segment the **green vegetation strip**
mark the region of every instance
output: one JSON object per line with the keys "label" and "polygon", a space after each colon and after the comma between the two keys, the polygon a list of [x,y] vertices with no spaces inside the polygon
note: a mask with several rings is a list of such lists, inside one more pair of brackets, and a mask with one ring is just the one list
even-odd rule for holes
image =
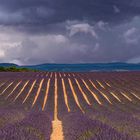
{"label": "green vegetation strip", "polygon": [[37,72],[37,70],[26,68],[22,67],[18,67],[14,66],[6,67],[1,66],[0,68],[0,72]]}

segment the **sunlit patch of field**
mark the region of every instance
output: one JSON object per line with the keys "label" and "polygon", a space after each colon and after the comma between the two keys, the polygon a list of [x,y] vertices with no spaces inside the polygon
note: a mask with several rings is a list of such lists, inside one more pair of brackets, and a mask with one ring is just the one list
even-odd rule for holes
{"label": "sunlit patch of field", "polygon": [[[79,140],[98,139],[102,138],[105,140],[111,139],[118,140],[135,140],[140,139],[140,72],[113,72],[107,73],[103,72],[87,73],[78,73],[56,72],[31,72],[27,73],[9,73],[4,76],[0,74],[0,137],[4,140],[11,138],[12,131],[16,131],[16,136],[12,136],[16,139],[21,136],[25,139],[43,140],[47,139],[54,140]],[[34,134],[38,133],[38,135]]]}

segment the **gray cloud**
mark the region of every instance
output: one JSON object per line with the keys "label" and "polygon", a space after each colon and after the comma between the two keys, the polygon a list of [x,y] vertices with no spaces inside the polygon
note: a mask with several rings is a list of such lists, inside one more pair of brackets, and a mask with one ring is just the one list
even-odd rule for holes
{"label": "gray cloud", "polygon": [[140,40],[140,1],[136,0],[67,0],[59,0],[59,2],[55,0],[27,0],[29,1],[21,0],[0,0],[0,62],[14,62],[20,64],[31,64],[44,63],[49,62],[60,63],[99,62],[113,62],[117,61],[126,62],[139,62],[140,54],[140,46],[139,48]]}
{"label": "gray cloud", "polygon": [[88,1],[82,0],[58,0],[60,1],[54,0],[27,0],[29,1],[21,0],[0,0],[0,10],[3,15],[8,17],[7,21],[5,19],[0,17],[0,24],[15,25],[21,25],[25,26],[29,25],[33,26],[37,25],[44,26],[50,24],[55,24],[60,22],[64,22],[67,20],[86,20],[94,22],[101,20],[113,23],[119,23],[126,20],[130,19],[135,16],[140,14],[140,2],[137,0],[106,0],[86,0]]}
{"label": "gray cloud", "polygon": [[131,23],[127,23],[119,25],[120,26],[110,27],[108,24],[101,21],[97,23],[93,26],[87,23],[78,21],[71,21],[64,23],[66,24],[65,28],[66,32],[65,34],[61,33],[43,34],[29,34],[15,30],[11,28],[5,28],[1,27],[0,34],[0,43],[1,41],[0,50],[0,60],[3,62],[15,62],[19,64],[35,64],[51,62],[56,63],[80,63],[103,62],[114,62],[118,61],[125,62],[131,62],[138,61],[140,56],[140,49],[139,45],[140,41],[140,28],[139,24],[140,18],[137,17],[133,19]]}

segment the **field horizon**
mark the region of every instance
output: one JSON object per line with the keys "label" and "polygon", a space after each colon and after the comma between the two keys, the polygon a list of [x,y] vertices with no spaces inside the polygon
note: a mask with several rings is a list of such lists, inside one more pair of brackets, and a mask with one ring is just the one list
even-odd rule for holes
{"label": "field horizon", "polygon": [[19,65],[12,63],[0,63],[0,67],[13,67],[22,68],[26,68],[34,70],[42,71],[57,72],[86,72],[103,71],[108,71],[106,72],[115,71],[140,71],[140,63],[127,63],[119,62],[115,62],[113,63],[83,63],[67,64],[51,63],[38,64],[34,65]]}

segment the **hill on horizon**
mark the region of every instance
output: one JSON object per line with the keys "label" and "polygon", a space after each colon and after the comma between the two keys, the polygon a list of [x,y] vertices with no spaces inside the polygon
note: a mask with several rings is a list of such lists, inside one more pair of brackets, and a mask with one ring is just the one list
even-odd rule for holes
{"label": "hill on horizon", "polygon": [[0,63],[0,67],[10,67],[15,66],[15,67],[19,65],[12,63]]}
{"label": "hill on horizon", "polygon": [[130,70],[135,71],[139,71],[140,69],[140,64],[121,63],[92,63],[88,64],[90,63],[85,64],[87,63],[79,64],[50,64],[50,63],[35,65],[26,65],[20,66],[16,64],[10,63],[0,63],[0,66],[7,67],[13,66],[21,68],[27,68],[36,70],[45,71],[54,71],[71,72],[84,72],[101,71],[132,71]]}

